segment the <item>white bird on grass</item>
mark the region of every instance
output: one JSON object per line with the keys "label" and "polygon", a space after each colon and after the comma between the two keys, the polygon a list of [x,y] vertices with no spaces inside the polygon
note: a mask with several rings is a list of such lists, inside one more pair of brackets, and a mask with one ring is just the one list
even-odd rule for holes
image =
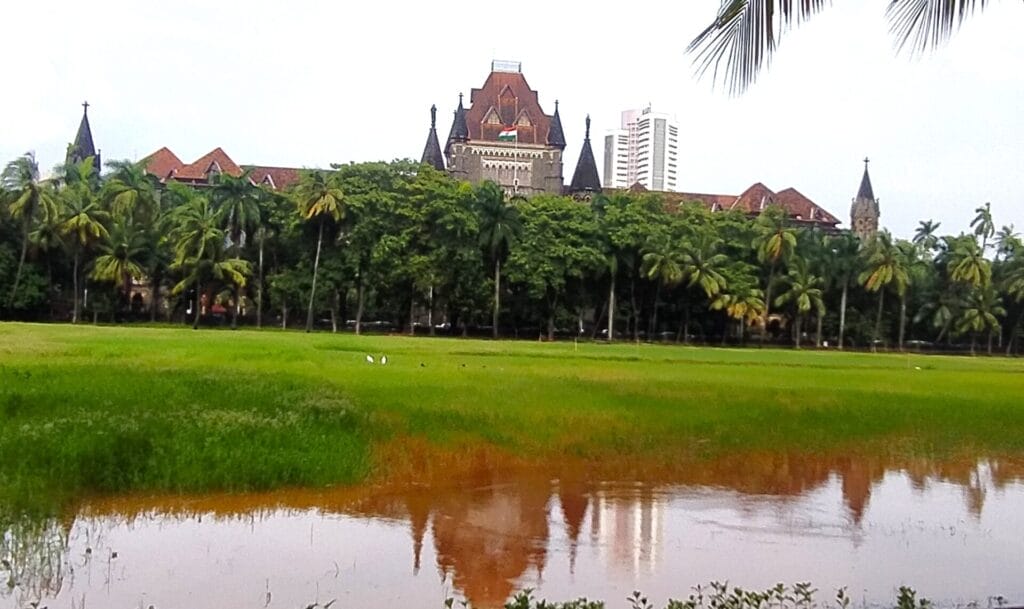
{"label": "white bird on grass", "polygon": [[375,360],[374,359],[372,355],[366,355],[366,359],[367,363],[372,364],[373,364]]}
{"label": "white bird on grass", "polygon": [[386,355],[382,355],[380,359],[380,361],[381,365],[386,365],[388,360]]}

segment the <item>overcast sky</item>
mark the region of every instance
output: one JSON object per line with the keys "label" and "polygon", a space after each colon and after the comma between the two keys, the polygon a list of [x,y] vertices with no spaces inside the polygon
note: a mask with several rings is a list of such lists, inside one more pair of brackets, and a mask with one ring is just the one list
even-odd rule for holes
{"label": "overcast sky", "polygon": [[[917,61],[894,52],[881,1],[839,0],[818,18],[786,35],[769,71],[743,97],[731,98],[693,75],[692,58],[683,52],[687,44],[714,16],[718,0],[689,0],[578,4],[524,0],[517,3],[450,2],[79,2],[41,1],[5,5],[0,51],[4,64],[0,114],[0,161],[33,149],[44,169],[60,162],[81,118],[81,101],[88,99],[94,138],[105,159],[138,159],[165,145],[187,162],[220,145],[239,163],[309,167],[341,162],[420,157],[428,130],[430,104],[438,104],[440,138],[446,137],[458,94],[483,85],[493,58],[518,60],[548,114],[558,98],[568,143],[564,174],[570,178],[582,143],[584,115],[591,114],[595,136],[618,125],[620,110],[647,105],[678,116],[681,128],[681,190],[736,195],[758,180],[777,191],[792,185],[846,222],[867,155],[884,225],[900,236],[910,236],[920,218],[941,221],[943,233],[965,231],[977,205],[991,201],[997,226],[1011,222],[1024,229],[1024,64],[1024,2],[1000,0],[968,22],[947,46]],[[604,144],[594,141],[600,168]]]}

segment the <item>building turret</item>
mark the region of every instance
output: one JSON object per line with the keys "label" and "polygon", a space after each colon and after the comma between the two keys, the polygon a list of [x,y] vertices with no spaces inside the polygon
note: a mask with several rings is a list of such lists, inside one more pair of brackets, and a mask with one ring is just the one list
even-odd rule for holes
{"label": "building turret", "polygon": [[585,138],[576,168],[568,191],[574,198],[589,199],[593,194],[601,192],[601,185],[590,141],[590,128],[591,120],[588,114],[586,118],[586,125]]}
{"label": "building turret", "polygon": [[466,142],[469,138],[469,132],[466,120],[466,111],[463,104],[463,96],[460,92],[458,106],[454,113],[453,123],[450,131],[446,145],[446,153],[454,142]]}
{"label": "building turret", "polygon": [[79,163],[90,157],[94,158],[93,166],[95,171],[99,173],[101,166],[101,158],[99,153],[95,148],[92,134],[87,112],[90,104],[87,102],[83,102],[83,115],[74,142],[68,146],[65,163],[68,165]]}
{"label": "building turret", "polygon": [[874,195],[868,169],[869,159],[864,158],[865,166],[863,176],[856,196],[853,200],[851,208],[851,230],[863,241],[868,241],[877,233],[880,214],[878,202]]}
{"label": "building turret", "polygon": [[547,144],[558,148],[564,150],[566,143],[563,130],[560,119],[559,108],[559,103],[556,99],[555,104],[555,110],[551,120],[547,138]]}
{"label": "building turret", "polygon": [[436,130],[436,105],[432,105],[431,110],[431,125],[426,143],[421,159],[421,163],[429,165],[440,171],[444,171],[445,167],[443,155],[440,148]]}

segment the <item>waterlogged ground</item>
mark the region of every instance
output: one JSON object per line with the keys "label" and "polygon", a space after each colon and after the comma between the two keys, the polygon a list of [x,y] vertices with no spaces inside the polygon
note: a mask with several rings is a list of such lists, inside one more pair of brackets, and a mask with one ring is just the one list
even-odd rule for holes
{"label": "waterlogged ground", "polygon": [[446,597],[464,598],[481,607],[500,606],[515,590],[534,588],[538,597],[563,600],[585,595],[621,608],[632,589],[644,590],[660,607],[670,597],[686,597],[692,584],[727,579],[734,585],[762,589],[779,582],[813,581],[823,602],[842,584],[858,604],[891,603],[897,586],[906,583],[943,606],[978,601],[984,608],[996,594],[1015,604],[1024,604],[1024,461],[995,459],[942,462],[762,454],[701,462],[670,480],[588,482],[586,472],[481,474],[459,486],[211,496],[192,498],[127,498],[86,502],[63,519],[14,527],[4,535],[0,608],[23,608],[36,601],[51,608],[106,607],[270,607],[293,608],[337,600],[335,607],[441,608]]}

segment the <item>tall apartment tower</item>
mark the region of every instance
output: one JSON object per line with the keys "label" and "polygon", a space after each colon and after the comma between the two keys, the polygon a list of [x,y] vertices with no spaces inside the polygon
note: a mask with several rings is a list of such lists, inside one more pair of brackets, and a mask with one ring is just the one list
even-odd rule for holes
{"label": "tall apartment tower", "polygon": [[603,186],[607,188],[628,188],[637,183],[652,191],[678,191],[678,149],[679,127],[675,117],[663,113],[653,112],[649,106],[639,110],[628,110],[621,113],[621,128],[609,131],[605,137],[605,148]]}

